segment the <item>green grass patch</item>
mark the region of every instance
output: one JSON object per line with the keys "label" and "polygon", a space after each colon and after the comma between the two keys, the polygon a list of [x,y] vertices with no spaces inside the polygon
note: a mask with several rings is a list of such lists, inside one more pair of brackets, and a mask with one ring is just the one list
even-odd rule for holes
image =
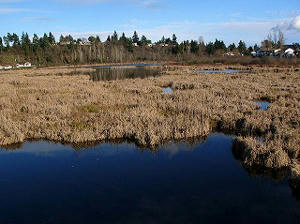
{"label": "green grass patch", "polygon": [[100,109],[99,105],[92,103],[87,105],[81,106],[79,107],[79,111],[91,113],[98,113]]}
{"label": "green grass patch", "polygon": [[89,126],[87,122],[83,121],[73,121],[71,125],[72,125],[73,128],[79,130],[77,131],[81,131],[88,128]]}

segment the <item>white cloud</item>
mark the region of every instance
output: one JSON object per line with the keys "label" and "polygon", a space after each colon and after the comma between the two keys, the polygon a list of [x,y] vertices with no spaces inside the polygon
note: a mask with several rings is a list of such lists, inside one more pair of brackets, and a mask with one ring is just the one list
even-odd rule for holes
{"label": "white cloud", "polygon": [[300,30],[300,14],[299,16],[295,17],[292,22],[291,24],[291,28],[293,29]]}
{"label": "white cloud", "polygon": [[51,19],[47,17],[24,17],[23,20],[26,21],[50,21]]}
{"label": "white cloud", "polygon": [[16,13],[23,12],[27,11],[27,9],[21,8],[0,8],[0,14],[7,14]]}
{"label": "white cloud", "polygon": [[155,10],[159,9],[166,8],[166,6],[162,4],[163,0],[54,0],[57,1],[72,4],[74,5],[74,3],[77,4],[85,5],[96,4],[108,3],[111,2],[130,3],[134,5],[150,9]]}
{"label": "white cloud", "polygon": [[0,0],[0,3],[10,3],[21,2],[24,0]]}
{"label": "white cloud", "polygon": [[276,30],[289,31],[295,30],[293,31],[300,31],[300,15],[297,16],[293,18],[291,18],[285,19],[272,28],[272,30]]}
{"label": "white cloud", "polygon": [[162,4],[161,5],[161,1],[159,2],[160,1],[150,0],[131,0],[131,2],[132,2],[143,7],[145,7],[151,9],[159,9],[166,8],[166,6]]}

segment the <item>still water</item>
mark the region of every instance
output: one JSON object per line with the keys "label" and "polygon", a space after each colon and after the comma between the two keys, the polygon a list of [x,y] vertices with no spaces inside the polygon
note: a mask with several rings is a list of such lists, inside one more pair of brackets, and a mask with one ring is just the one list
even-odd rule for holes
{"label": "still water", "polygon": [[162,71],[162,69],[161,65],[153,64],[131,64],[129,65],[110,65],[98,66],[92,67],[96,70],[93,72],[89,72],[89,75],[92,81],[104,81],[117,80],[128,79],[141,78],[154,77],[160,75]]}
{"label": "still water", "polygon": [[284,173],[276,176],[276,180],[267,174],[262,175],[253,171],[246,171],[239,163],[232,150],[232,137],[221,134],[212,134],[206,140],[192,144],[184,142],[166,144],[154,152],[146,149],[142,150],[131,144],[102,144],[85,149],[76,150],[69,146],[45,142],[27,142],[19,149],[0,149],[0,223],[39,223],[132,223],[263,223],[298,223],[300,219],[300,204],[293,195]]}
{"label": "still water", "polygon": [[260,109],[260,110],[265,111],[270,107],[270,102],[264,101],[255,101],[255,103],[259,105]]}
{"label": "still water", "polygon": [[172,88],[168,87],[167,88],[163,88],[162,93],[165,94],[170,94],[174,92],[174,90]]}
{"label": "still water", "polygon": [[242,70],[232,69],[216,70],[212,70],[206,69],[208,70],[201,70],[197,73],[202,74],[231,74],[240,73],[244,72]]}

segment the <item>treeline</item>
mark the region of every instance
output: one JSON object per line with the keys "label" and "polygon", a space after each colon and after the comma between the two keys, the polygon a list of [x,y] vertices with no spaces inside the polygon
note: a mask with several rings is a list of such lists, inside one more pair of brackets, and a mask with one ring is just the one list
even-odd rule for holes
{"label": "treeline", "polygon": [[65,36],[61,35],[58,42],[51,32],[40,37],[35,33],[31,39],[27,33],[23,33],[20,37],[14,33],[8,33],[6,36],[0,37],[0,64],[18,63],[29,61],[37,65],[75,64],[86,63],[124,62],[142,60],[192,60],[200,56],[222,56],[226,53],[231,53],[231,55],[250,55],[251,51],[259,49],[257,45],[247,47],[244,41],[240,41],[237,46],[233,43],[227,46],[225,45],[224,41],[216,39],[215,41],[205,44],[202,38],[198,40],[187,40],[179,43],[175,34],[170,37],[163,37],[158,41],[154,43],[144,35],[140,37],[135,30],[133,37],[128,37],[123,33],[119,36],[116,31],[111,35],[109,35],[105,41],[101,41],[99,36],[91,36],[87,38],[80,38],[76,39],[69,35]]}

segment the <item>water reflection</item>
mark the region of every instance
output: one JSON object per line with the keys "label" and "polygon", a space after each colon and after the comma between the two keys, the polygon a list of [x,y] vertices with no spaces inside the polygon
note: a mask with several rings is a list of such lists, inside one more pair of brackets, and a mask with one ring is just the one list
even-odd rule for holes
{"label": "water reflection", "polygon": [[232,149],[233,137],[221,134],[213,134],[201,141],[192,140],[188,142],[168,142],[155,151],[138,149],[134,144],[125,143],[113,144],[108,143],[92,146],[86,149],[75,150],[69,145],[55,144],[41,141],[24,143],[20,149],[14,150],[0,149],[0,223],[142,223],[197,223],[202,222],[217,223],[221,222],[240,223],[267,222],[284,223],[295,223],[299,215],[299,206],[292,196],[291,190],[285,178],[277,182],[255,175],[249,176],[248,171],[243,168],[233,155]]}
{"label": "water reflection", "polygon": [[164,64],[122,64],[118,65],[103,65],[97,66],[93,66],[91,67],[95,69],[110,68],[128,68],[133,67],[131,68],[142,67],[159,67],[163,65]]}
{"label": "water reflection", "polygon": [[264,167],[256,166],[246,166],[244,165],[244,161],[246,158],[243,152],[245,151],[240,149],[241,146],[242,148],[241,144],[240,144],[235,141],[234,141],[232,149],[232,153],[235,159],[241,163],[244,169],[248,172],[249,176],[254,177],[265,177],[269,178],[274,181],[280,181],[287,180],[287,177],[289,169],[286,167],[287,168],[275,169],[268,169]]}
{"label": "water reflection", "polygon": [[259,105],[260,109],[260,110],[265,111],[270,107],[270,102],[264,101],[255,101],[255,103]]}
{"label": "water reflection", "polygon": [[167,88],[163,88],[162,93],[165,94],[170,94],[174,92],[172,88],[168,87]]}
{"label": "water reflection", "polygon": [[231,74],[242,73],[246,71],[235,69],[231,69],[217,70],[203,69],[205,70],[201,70],[197,73],[204,74]]}
{"label": "water reflection", "polygon": [[160,75],[162,71],[162,67],[158,66],[145,66],[139,65],[141,66],[115,66],[99,67],[95,67],[95,71],[93,72],[89,72],[89,73],[91,80],[96,81],[104,81],[117,80],[128,79],[141,78],[154,77]]}

